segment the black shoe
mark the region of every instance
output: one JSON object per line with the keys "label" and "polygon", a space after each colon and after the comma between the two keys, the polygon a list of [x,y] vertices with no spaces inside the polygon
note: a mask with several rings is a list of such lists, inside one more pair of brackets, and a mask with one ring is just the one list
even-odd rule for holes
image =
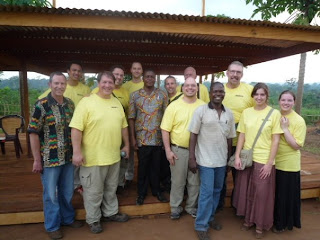
{"label": "black shoe", "polygon": [[124,186],[118,186],[116,192],[116,194],[120,195],[124,193],[125,189]]}
{"label": "black shoe", "polygon": [[169,202],[168,201],[166,198],[166,196],[165,198],[161,192],[158,192],[158,193],[153,196],[156,196],[159,201],[165,203]]}
{"label": "black shoe", "polygon": [[138,196],[136,200],[136,205],[143,205],[144,201],[144,197],[142,196]]}
{"label": "black shoe", "polygon": [[133,180],[126,180],[125,183],[125,188],[129,188],[132,184]]}

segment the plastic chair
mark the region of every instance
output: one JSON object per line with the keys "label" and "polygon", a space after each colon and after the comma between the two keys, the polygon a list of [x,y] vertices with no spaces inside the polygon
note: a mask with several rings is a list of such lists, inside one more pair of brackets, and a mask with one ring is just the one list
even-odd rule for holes
{"label": "plastic chair", "polygon": [[22,128],[23,128],[24,124],[24,120],[22,116],[18,115],[8,115],[0,118],[0,125],[5,135],[5,137],[0,138],[1,148],[2,154],[5,154],[5,142],[13,141],[14,142],[16,157],[20,159],[20,150],[22,154],[23,152],[19,138],[19,133]]}

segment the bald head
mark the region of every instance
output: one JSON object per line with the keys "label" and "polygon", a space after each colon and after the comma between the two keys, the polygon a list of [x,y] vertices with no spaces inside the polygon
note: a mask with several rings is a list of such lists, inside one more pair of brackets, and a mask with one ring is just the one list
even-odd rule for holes
{"label": "bald head", "polygon": [[197,91],[198,91],[198,87],[196,82],[194,78],[190,77],[186,78],[185,82],[182,88],[182,90],[185,96],[188,97],[196,97]]}
{"label": "bald head", "polygon": [[195,68],[194,68],[190,66],[191,67],[187,67],[184,71],[184,76],[185,80],[190,77],[194,78],[192,79],[196,79],[196,77],[197,77]]}

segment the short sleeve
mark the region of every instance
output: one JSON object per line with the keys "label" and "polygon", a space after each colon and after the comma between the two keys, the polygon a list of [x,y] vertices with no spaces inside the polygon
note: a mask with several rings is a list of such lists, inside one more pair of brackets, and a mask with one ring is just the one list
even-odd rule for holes
{"label": "short sleeve", "polygon": [[233,115],[231,111],[227,110],[230,117],[230,119],[229,123],[228,123],[231,130],[229,133],[230,134],[226,137],[229,138],[227,139],[234,138],[237,136],[236,133],[235,124]]}
{"label": "short sleeve", "polygon": [[204,107],[200,106],[194,111],[193,116],[190,123],[189,128],[188,130],[192,133],[197,134],[199,134],[200,129],[201,125],[201,120],[203,116],[203,108]]}
{"label": "short sleeve", "polygon": [[85,102],[86,101],[80,101],[74,113],[71,121],[69,125],[72,128],[79,129],[77,130],[84,131],[88,117],[88,113],[87,108]]}
{"label": "short sleeve", "polygon": [[246,131],[245,126],[245,115],[246,111],[244,110],[241,115],[240,118],[240,120],[238,124],[237,131],[241,133],[245,133],[246,132],[245,129]]}
{"label": "short sleeve", "polygon": [[160,127],[163,131],[164,130],[168,132],[170,132],[172,131],[174,116],[175,113],[171,103],[167,108],[162,119],[162,121]]}
{"label": "short sleeve", "polygon": [[272,112],[273,123],[272,130],[272,134],[281,134],[283,133],[283,129],[282,131],[280,124],[281,115],[279,111],[278,110],[274,110],[273,114]]}
{"label": "short sleeve", "polygon": [[135,119],[136,117],[136,112],[135,99],[135,95],[133,92],[130,96],[129,107],[128,115],[128,119]]}
{"label": "short sleeve", "polygon": [[28,133],[35,133],[39,134],[39,133],[42,129],[43,125],[43,121],[42,110],[41,112],[42,107],[39,101],[38,100],[34,106],[33,111],[32,113],[30,122],[28,128]]}
{"label": "short sleeve", "polygon": [[301,121],[297,122],[299,123],[295,125],[294,132],[292,134],[295,139],[297,144],[301,147],[303,147],[305,141],[306,133],[306,125],[304,120],[302,118]]}

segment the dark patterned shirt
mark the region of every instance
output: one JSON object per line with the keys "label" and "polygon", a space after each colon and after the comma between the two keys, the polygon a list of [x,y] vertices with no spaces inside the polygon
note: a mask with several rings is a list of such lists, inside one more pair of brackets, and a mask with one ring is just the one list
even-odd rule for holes
{"label": "dark patterned shirt", "polygon": [[68,98],[63,98],[63,103],[59,104],[51,95],[51,93],[46,97],[38,100],[35,104],[30,122],[28,128],[28,133],[35,133],[39,135],[40,141],[40,150],[44,168],[45,167],[54,167],[63,165],[71,161],[72,155],[71,128],[69,128],[69,124],[73,115],[74,109],[74,103]]}
{"label": "dark patterned shirt", "polygon": [[132,93],[130,99],[128,119],[135,119],[135,129],[137,144],[139,147],[144,146],[162,146],[162,139],[160,126],[163,115],[168,102],[167,96],[161,89],[155,88],[153,92],[149,96],[144,89],[141,89]]}

